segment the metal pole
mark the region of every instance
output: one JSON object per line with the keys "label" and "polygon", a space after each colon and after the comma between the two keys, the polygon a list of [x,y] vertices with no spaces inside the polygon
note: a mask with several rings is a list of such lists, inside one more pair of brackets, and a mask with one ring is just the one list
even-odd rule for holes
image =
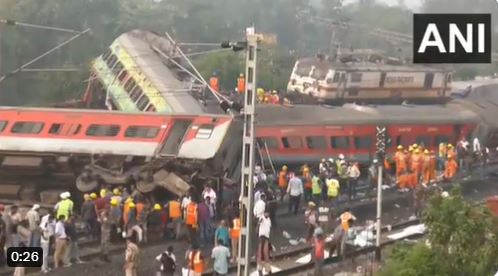
{"label": "metal pole", "polygon": [[241,231],[239,241],[239,246],[237,268],[237,276],[249,276],[250,272],[251,248],[251,241],[253,230],[252,218],[253,200],[253,177],[255,153],[255,135],[254,130],[255,120],[254,116],[255,112],[256,95],[255,91],[256,87],[256,71],[258,40],[253,27],[246,29],[247,44],[246,51],[246,89],[244,95],[244,107],[242,115],[244,120],[243,141],[241,185],[240,198],[240,205]]}
{"label": "metal pole", "polygon": [[385,155],[386,128],[387,127],[381,126],[376,126],[376,133],[377,143],[376,143],[378,163],[378,170],[377,193],[377,204],[376,227],[376,258],[379,262],[381,258],[381,250],[380,246],[381,242],[381,227],[382,205],[382,199],[383,167]]}

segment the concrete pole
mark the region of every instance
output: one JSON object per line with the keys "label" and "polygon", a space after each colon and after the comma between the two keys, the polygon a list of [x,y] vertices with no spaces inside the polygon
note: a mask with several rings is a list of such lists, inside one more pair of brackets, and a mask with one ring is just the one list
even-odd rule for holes
{"label": "concrete pole", "polygon": [[253,234],[252,211],[254,203],[253,200],[253,191],[254,185],[253,181],[255,156],[255,132],[254,134],[255,123],[256,85],[256,70],[257,58],[258,38],[254,31],[254,26],[246,30],[247,41],[246,54],[246,83],[244,97],[244,108],[242,113],[244,122],[243,137],[242,166],[240,200],[240,207],[241,231],[239,241],[237,268],[237,276],[249,276],[250,272],[250,263],[252,251],[251,248],[251,239]]}
{"label": "concrete pole", "polygon": [[377,205],[376,226],[376,245],[377,249],[376,256],[377,260],[380,260],[381,252],[380,246],[381,242],[381,226],[382,204],[382,187],[383,167],[383,163],[380,159],[379,162],[378,171],[377,192]]}

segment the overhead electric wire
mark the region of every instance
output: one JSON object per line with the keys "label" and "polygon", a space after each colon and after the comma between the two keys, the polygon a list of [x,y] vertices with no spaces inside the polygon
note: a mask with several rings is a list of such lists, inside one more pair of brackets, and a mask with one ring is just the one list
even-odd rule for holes
{"label": "overhead electric wire", "polygon": [[22,65],[18,68],[0,77],[0,82],[2,82],[7,77],[22,71],[22,70],[46,56],[50,54],[60,48],[66,45],[77,38],[86,33],[90,31],[90,28],[87,28],[87,29],[75,35],[56,46],[28,62]]}
{"label": "overhead electric wire", "polygon": [[12,26],[18,26],[32,28],[33,28],[56,31],[74,33],[80,33],[81,31],[66,28],[62,28],[49,26],[34,24],[20,22],[10,19],[0,18],[0,23]]}

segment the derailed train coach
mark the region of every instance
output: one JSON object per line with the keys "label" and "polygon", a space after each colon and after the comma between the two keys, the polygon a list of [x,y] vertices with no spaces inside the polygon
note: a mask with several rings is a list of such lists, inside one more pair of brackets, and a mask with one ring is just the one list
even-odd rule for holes
{"label": "derailed train coach", "polygon": [[96,191],[101,184],[116,185],[135,184],[139,191],[146,193],[151,192],[160,185],[176,195],[184,194],[190,187],[191,176],[195,174],[197,178],[219,180],[223,178],[238,178],[240,171],[240,158],[242,129],[240,123],[229,116],[204,114],[196,115],[168,115],[156,113],[129,113],[91,110],[61,109],[17,108],[1,107],[0,112],[0,173],[12,176],[17,172],[21,175],[25,175],[27,170],[38,169],[38,175],[53,176],[63,173],[70,173],[76,177],[77,188],[83,192]]}
{"label": "derailed train coach", "polygon": [[333,106],[301,105],[294,106],[260,105],[257,109],[257,142],[260,147],[260,161],[267,162],[271,160],[276,165],[296,165],[306,163],[314,163],[323,158],[334,158],[343,153],[348,159],[367,163],[375,158],[376,146],[376,126],[385,126],[387,130],[386,152],[388,156],[394,154],[398,145],[423,144],[427,149],[437,150],[439,143],[450,143],[454,145],[464,136],[469,140],[478,137],[481,146],[489,148],[491,158],[495,156],[498,148],[498,84],[488,84],[474,87],[466,98],[455,100],[443,105],[363,105],[347,104],[339,107]]}

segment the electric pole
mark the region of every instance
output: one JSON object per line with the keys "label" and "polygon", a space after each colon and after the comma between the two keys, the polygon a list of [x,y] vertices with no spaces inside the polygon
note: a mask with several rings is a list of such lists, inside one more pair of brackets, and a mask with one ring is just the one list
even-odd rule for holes
{"label": "electric pole", "polygon": [[237,269],[237,275],[242,276],[249,276],[250,272],[251,248],[251,240],[253,232],[252,216],[253,202],[253,191],[254,183],[253,183],[255,152],[255,135],[254,131],[255,121],[254,114],[255,116],[256,90],[256,79],[257,51],[259,42],[259,38],[255,32],[254,27],[246,28],[246,37],[247,41],[246,52],[246,81],[244,97],[244,105],[242,114],[244,122],[243,139],[242,164],[240,200],[240,208],[241,230],[239,242]]}
{"label": "electric pole", "polygon": [[381,227],[382,205],[382,189],[383,167],[385,155],[386,128],[385,126],[376,126],[376,137],[377,141],[376,146],[377,150],[378,168],[377,193],[377,205],[376,228],[376,258],[379,262],[381,258],[381,250],[380,246],[381,240]]}

